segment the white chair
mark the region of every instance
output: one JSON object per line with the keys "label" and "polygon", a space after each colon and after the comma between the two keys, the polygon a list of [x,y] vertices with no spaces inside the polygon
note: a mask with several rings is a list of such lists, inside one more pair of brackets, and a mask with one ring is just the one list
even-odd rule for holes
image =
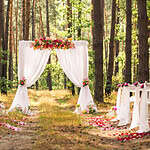
{"label": "white chair", "polygon": [[149,120],[149,113],[148,106],[150,103],[150,83],[145,82],[144,84],[144,88],[140,88],[139,90],[140,94],[139,104],[138,108],[139,106],[139,125],[138,123],[139,127],[139,130],[136,132],[143,133],[141,132],[146,132],[150,131],[150,128],[148,120]]}
{"label": "white chair", "polygon": [[[119,121],[118,127],[119,126],[121,126],[129,124],[131,120],[130,104],[133,100],[134,103],[135,99],[135,96],[131,96],[130,94],[131,92],[134,93],[136,92],[136,87],[133,85],[128,84],[130,85],[122,87],[121,86],[122,90],[122,91],[120,95],[119,110],[117,116],[117,117]],[[118,105],[117,108],[118,110]]]}

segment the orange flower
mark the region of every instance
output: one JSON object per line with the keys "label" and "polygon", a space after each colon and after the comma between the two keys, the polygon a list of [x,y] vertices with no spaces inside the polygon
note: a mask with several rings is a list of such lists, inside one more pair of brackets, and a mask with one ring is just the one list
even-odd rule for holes
{"label": "orange flower", "polygon": [[68,41],[72,41],[72,38],[68,38]]}

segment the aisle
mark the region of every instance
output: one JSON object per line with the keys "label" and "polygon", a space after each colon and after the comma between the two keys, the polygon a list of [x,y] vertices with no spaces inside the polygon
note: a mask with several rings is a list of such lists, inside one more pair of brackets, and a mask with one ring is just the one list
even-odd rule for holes
{"label": "aisle", "polygon": [[[106,107],[102,106],[99,114],[94,115],[90,115],[90,116],[86,114],[82,115],[77,115],[72,112],[75,108],[75,104],[77,100],[77,96],[72,97],[69,91],[60,90],[54,91],[48,92],[50,91],[41,91],[29,90],[29,94],[31,103],[31,111],[36,114],[32,116],[25,116],[23,117],[25,125],[17,126],[21,128],[21,131],[13,131],[4,127],[0,126],[0,132],[2,132],[0,135],[0,150],[114,150],[124,150],[125,147],[130,150],[133,149],[148,149],[150,146],[150,140],[149,136],[145,136],[145,137],[141,139],[137,139],[124,142],[121,142],[116,139],[116,136],[113,135],[114,129],[102,130],[99,123],[104,123],[108,126],[109,120],[107,121],[103,118],[101,118],[107,111]],[[100,126],[93,127],[94,122]],[[89,126],[89,120],[92,121]],[[120,129],[121,132],[126,129]],[[8,100],[5,103],[6,106],[8,102]],[[115,123],[113,127],[116,128]],[[90,119],[94,119],[94,121]]]}

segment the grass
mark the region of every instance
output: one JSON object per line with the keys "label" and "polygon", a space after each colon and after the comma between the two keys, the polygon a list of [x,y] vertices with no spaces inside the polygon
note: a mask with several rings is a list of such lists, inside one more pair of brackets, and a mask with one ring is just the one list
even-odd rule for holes
{"label": "grass", "polygon": [[[38,119],[40,127],[41,130],[38,130],[38,139],[33,148],[38,150],[51,149],[66,150],[67,146],[67,150],[72,149],[80,149],[93,150],[98,148],[100,149],[104,149],[107,147],[105,146],[96,142],[94,142],[96,137],[88,134],[86,130],[89,130],[89,126],[86,125],[84,121],[84,116],[77,115],[71,112],[76,109],[75,108],[77,102],[78,96],[76,96],[72,97],[70,92],[68,91],[61,90],[57,91],[54,91],[50,92],[51,97],[51,101],[49,98],[44,96],[44,100],[39,103],[39,111],[40,111]],[[101,103],[98,107],[102,110],[101,108],[106,109],[105,105],[109,106],[105,103]],[[106,100],[108,101],[112,100],[110,96],[110,98]],[[97,138],[102,139],[98,137],[97,137]]]}

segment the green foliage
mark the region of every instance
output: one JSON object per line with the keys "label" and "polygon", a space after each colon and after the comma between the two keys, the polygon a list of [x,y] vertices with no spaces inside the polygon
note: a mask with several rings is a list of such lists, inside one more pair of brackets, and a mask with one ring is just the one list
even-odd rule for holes
{"label": "green foliage", "polygon": [[[15,84],[15,82],[8,80],[3,77],[0,77],[0,89],[4,91],[8,91],[12,89],[10,88],[14,86],[13,85]],[[5,85],[7,86],[4,86]]]}

